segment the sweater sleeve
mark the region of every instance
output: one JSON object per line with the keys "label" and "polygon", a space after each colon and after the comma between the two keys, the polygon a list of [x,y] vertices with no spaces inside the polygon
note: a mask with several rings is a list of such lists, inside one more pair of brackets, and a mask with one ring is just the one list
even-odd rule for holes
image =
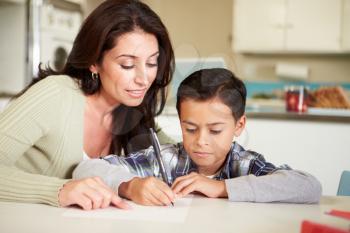
{"label": "sweater sleeve", "polygon": [[277,170],[270,174],[262,176],[249,175],[225,180],[226,187],[228,194],[229,201],[267,202],[276,202],[299,203],[318,203],[322,193],[322,189],[321,185],[317,179],[308,173],[296,170]]}
{"label": "sweater sleeve", "polygon": [[[68,180],[55,177],[51,177],[39,174],[42,171],[33,172],[29,172],[22,168],[20,169],[16,164],[25,154],[29,150],[35,149],[40,150],[40,148],[36,148],[36,142],[45,137],[50,132],[50,126],[59,112],[59,108],[62,103],[60,101],[60,89],[51,82],[55,82],[47,78],[47,80],[40,81],[29,89],[22,95],[11,103],[0,115],[0,201],[10,201],[36,203],[43,203],[58,206],[58,193],[60,189]],[[31,163],[36,164],[41,158],[32,158]]]}
{"label": "sweater sleeve", "polygon": [[73,172],[73,179],[81,179],[89,177],[99,177],[111,188],[118,194],[118,189],[120,184],[128,181],[137,176],[129,171],[128,171],[127,167],[121,165],[117,165],[111,164],[107,161],[102,159],[91,159],[80,162]]}

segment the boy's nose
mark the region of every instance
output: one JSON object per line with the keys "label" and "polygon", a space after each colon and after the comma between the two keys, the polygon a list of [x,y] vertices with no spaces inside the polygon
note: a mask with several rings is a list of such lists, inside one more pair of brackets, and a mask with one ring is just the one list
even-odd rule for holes
{"label": "boy's nose", "polygon": [[207,136],[205,132],[199,132],[197,138],[197,140],[196,141],[198,145],[203,146],[208,144],[208,140]]}

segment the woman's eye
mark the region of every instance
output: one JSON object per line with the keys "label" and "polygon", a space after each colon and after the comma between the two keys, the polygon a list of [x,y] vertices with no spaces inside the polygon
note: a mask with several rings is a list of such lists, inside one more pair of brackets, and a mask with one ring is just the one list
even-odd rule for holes
{"label": "woman's eye", "polygon": [[223,131],[219,130],[210,130],[210,133],[216,135],[221,133]]}
{"label": "woman's eye", "polygon": [[147,66],[151,68],[153,67],[157,67],[159,65],[156,63],[147,63]]}
{"label": "woman's eye", "polygon": [[130,69],[134,68],[134,65],[122,65],[120,66],[124,69]]}

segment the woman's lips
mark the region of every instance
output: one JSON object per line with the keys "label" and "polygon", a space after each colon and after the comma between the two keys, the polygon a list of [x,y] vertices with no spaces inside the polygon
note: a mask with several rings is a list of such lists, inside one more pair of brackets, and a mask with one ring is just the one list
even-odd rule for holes
{"label": "woman's lips", "polygon": [[127,90],[128,95],[133,98],[142,98],[144,95],[146,91],[146,89],[143,89],[139,90]]}

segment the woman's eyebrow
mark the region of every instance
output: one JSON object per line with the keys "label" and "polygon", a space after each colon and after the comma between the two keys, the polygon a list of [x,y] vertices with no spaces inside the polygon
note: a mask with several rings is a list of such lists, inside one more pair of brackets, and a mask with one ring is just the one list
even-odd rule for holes
{"label": "woman's eyebrow", "polygon": [[122,57],[126,57],[136,59],[134,58],[138,58],[134,55],[126,54],[122,54],[118,56],[117,55],[116,59]]}
{"label": "woman's eyebrow", "polygon": [[156,52],[149,56],[149,58],[154,56],[159,55],[159,51]]}
{"label": "woman's eyebrow", "polygon": [[[122,57],[126,57],[134,59],[139,58],[137,56],[130,54],[122,54],[118,56],[117,55],[116,59]],[[154,53],[149,56],[149,58],[150,58],[159,54],[159,51],[158,51]]]}

